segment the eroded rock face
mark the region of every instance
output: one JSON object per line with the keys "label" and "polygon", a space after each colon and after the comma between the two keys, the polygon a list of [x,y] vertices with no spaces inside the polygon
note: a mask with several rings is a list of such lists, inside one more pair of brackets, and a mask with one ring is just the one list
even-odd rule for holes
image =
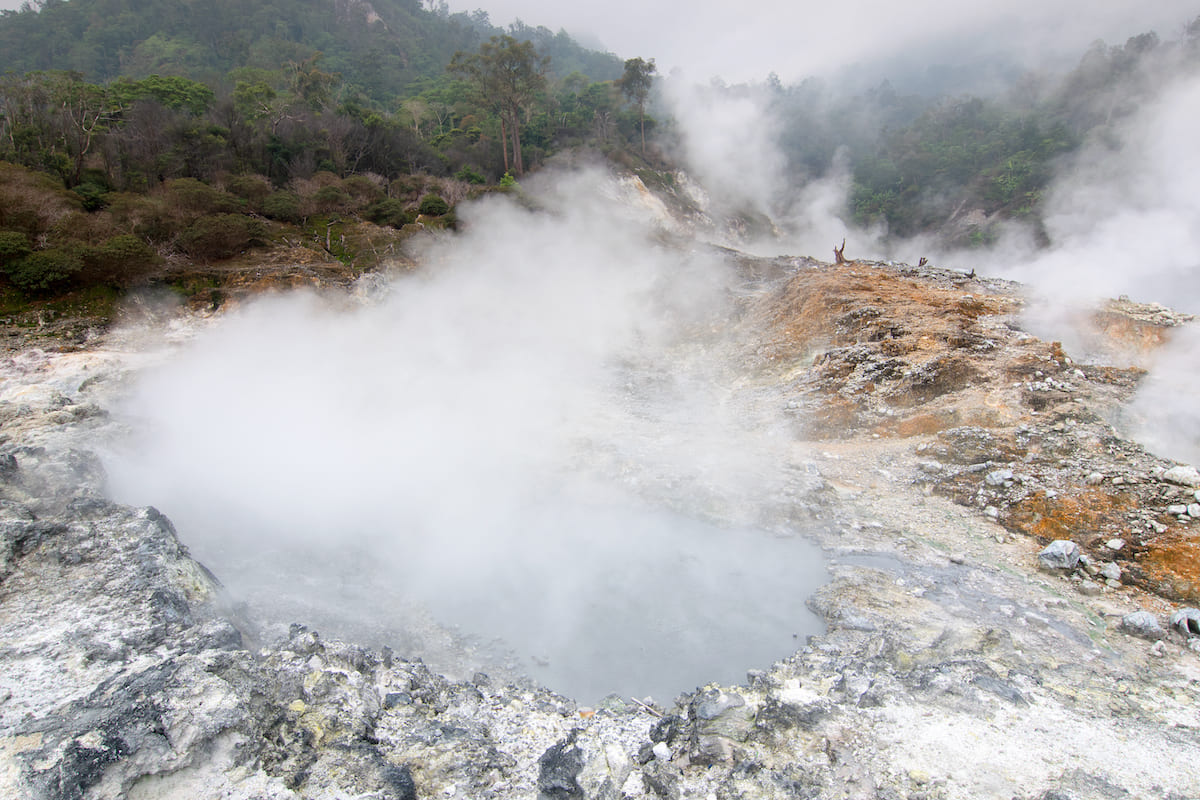
{"label": "eroded rock face", "polygon": [[[756,378],[799,416],[806,406],[850,404],[847,427],[799,450],[787,495],[837,561],[833,578],[810,602],[829,628],[776,665],[757,665],[742,686],[707,685],[660,705],[612,700],[593,712],[527,681],[453,680],[392,652],[326,638],[300,621],[267,642],[253,608],[233,608],[216,578],[187,554],[186,537],[153,509],[124,507],[105,500],[102,471],[85,445],[109,423],[81,377],[51,381],[54,358],[42,355],[37,391],[6,386],[0,398],[6,438],[0,443],[0,795],[35,798],[251,798],[366,797],[571,798],[812,797],[906,798],[1193,797],[1200,782],[1200,668],[1195,608],[1177,610],[1143,589],[1157,538],[1188,525],[1166,510],[1190,489],[1165,477],[1169,466],[1118,438],[1089,405],[1125,395],[1129,376],[1088,367],[1080,379],[1059,349],[1022,335],[1001,318],[1017,302],[950,275],[897,268],[890,283],[879,265],[851,265],[859,280],[832,300],[803,296],[798,285],[765,301],[814,303],[832,318],[837,340],[803,367],[761,360]],[[1061,575],[1037,571],[1037,551],[1057,537],[1078,541],[1085,556]],[[924,330],[922,313],[892,314],[889,289],[910,306],[919,298],[936,322]],[[800,319],[788,347],[807,348]]]}

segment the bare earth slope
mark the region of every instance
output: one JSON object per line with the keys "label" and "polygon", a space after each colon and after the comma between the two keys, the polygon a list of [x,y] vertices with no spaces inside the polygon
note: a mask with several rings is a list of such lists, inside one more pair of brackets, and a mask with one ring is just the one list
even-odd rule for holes
{"label": "bare earth slope", "polygon": [[[747,393],[785,409],[795,420],[789,514],[813,522],[819,542],[834,558],[834,579],[810,601],[829,627],[786,660],[751,671],[744,686],[706,686],[667,707],[612,699],[593,712],[527,682],[451,681],[392,653],[329,640],[297,624],[283,641],[254,643],[253,609],[230,610],[216,580],[186,554],[186,536],[153,510],[109,504],[87,443],[106,429],[103,384],[138,366],[138,352],[113,335],[72,354],[23,351],[6,360],[0,390],[0,794],[36,798],[350,797],[747,798],[1200,798],[1200,637],[1170,623],[1171,614],[1200,602],[1189,474],[1122,438],[1105,420],[1131,396],[1137,371],[1073,363],[1069,354],[1020,330],[1021,287],[940,270],[885,264],[741,259],[748,281],[737,364]],[[1096,329],[1124,346],[1155,346],[1185,318],[1125,302],[1104,310]],[[1039,568],[1038,552],[1053,539],[1072,539],[1087,557],[1072,570]]]}

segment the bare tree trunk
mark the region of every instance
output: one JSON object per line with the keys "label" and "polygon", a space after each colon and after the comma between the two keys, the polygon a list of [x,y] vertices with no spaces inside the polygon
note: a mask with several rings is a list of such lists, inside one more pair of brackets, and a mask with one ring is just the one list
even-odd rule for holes
{"label": "bare tree trunk", "polygon": [[835,261],[837,264],[841,264],[845,263],[844,251],[846,246],[846,241],[844,238],[840,248],[836,247],[834,249]]}
{"label": "bare tree trunk", "polygon": [[508,140],[505,123],[505,119],[503,114],[500,115],[501,137],[502,148],[505,171],[506,175],[509,171],[508,144]]}
{"label": "bare tree trunk", "polygon": [[514,115],[512,122],[512,132],[514,160],[514,169],[517,177],[523,176],[523,161],[519,135],[519,125],[517,120]]}

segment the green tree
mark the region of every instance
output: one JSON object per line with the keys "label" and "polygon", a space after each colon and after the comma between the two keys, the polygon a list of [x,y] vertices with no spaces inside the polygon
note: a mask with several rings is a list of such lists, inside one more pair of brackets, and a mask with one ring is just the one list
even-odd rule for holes
{"label": "green tree", "polygon": [[[546,82],[545,74],[549,66],[549,58],[540,56],[530,41],[519,42],[510,35],[494,36],[474,54],[456,53],[448,67],[451,72],[465,76],[473,85],[479,100],[496,111],[500,119],[502,141],[511,137],[512,151],[512,169],[519,177],[524,171],[520,138],[521,118],[532,106],[539,92],[544,89]],[[509,170],[508,150],[505,144],[504,160],[505,170]]]}
{"label": "green tree", "polygon": [[635,57],[624,61],[624,72],[618,83],[622,93],[637,107],[639,114],[642,153],[645,154],[645,105],[652,87],[656,68],[654,58],[647,61],[639,57]]}

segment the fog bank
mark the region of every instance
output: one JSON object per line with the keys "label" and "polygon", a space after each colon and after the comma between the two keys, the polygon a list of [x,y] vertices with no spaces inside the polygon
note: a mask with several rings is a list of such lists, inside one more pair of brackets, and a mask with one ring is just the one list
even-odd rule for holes
{"label": "fog bank", "polygon": [[[531,212],[502,197],[461,209],[465,232],[431,244],[417,273],[396,279],[375,302],[357,307],[305,294],[265,298],[233,312],[141,379],[122,410],[138,435],[109,457],[113,492],[119,500],[156,505],[176,521],[182,537],[203,561],[237,576],[234,590],[308,594],[297,605],[338,603],[351,586],[358,603],[345,611],[396,625],[395,609],[371,607],[364,597],[397,595],[424,604],[435,618],[484,639],[500,636],[566,691],[665,693],[692,689],[662,667],[635,663],[637,651],[694,667],[696,682],[714,678],[712,658],[733,658],[733,678],[791,652],[793,635],[815,630],[802,602],[821,572],[816,555],[793,538],[772,542],[760,529],[765,506],[777,495],[789,452],[772,407],[746,398],[722,371],[733,272],[707,249],[685,250],[657,243],[633,197],[600,172],[585,172],[529,186],[549,212]],[[582,676],[570,653],[636,670],[637,675]]]}

